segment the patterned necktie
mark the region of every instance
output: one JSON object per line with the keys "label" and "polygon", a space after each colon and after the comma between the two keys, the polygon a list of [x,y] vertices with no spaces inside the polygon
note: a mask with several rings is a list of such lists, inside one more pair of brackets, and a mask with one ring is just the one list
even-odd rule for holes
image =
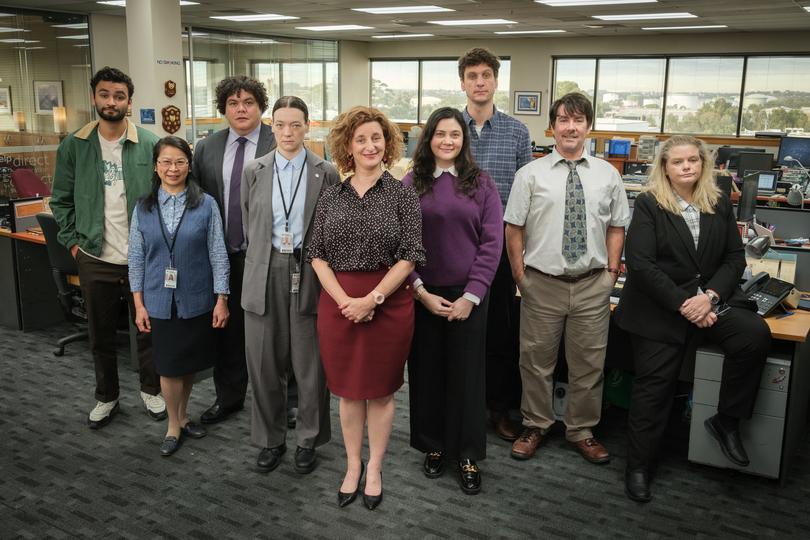
{"label": "patterned necktie", "polygon": [[236,140],[238,147],[234,159],[230,178],[229,189],[228,214],[227,225],[227,243],[230,251],[235,252],[240,250],[244,239],[243,232],[243,228],[240,204],[240,191],[241,179],[244,162],[245,144],[248,138],[240,137]]}
{"label": "patterned necktie", "polygon": [[566,161],[569,171],[566,183],[566,190],[565,213],[563,232],[562,253],[568,263],[572,264],[585,254],[587,237],[585,198],[580,178],[576,170],[576,165],[584,160],[574,161]]}

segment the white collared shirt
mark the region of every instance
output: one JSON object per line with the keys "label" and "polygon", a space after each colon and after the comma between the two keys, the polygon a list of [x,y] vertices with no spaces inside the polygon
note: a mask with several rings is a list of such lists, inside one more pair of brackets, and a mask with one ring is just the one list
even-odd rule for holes
{"label": "white collared shirt", "polygon": [[452,176],[456,177],[458,176],[457,171],[454,165],[447,169],[443,169],[439,167],[436,167],[433,173],[433,178],[437,178],[446,172],[450,173]]}
{"label": "white collared shirt", "polygon": [[525,245],[524,264],[551,275],[577,275],[596,268],[603,268],[607,266],[606,232],[608,227],[626,227],[630,221],[629,205],[621,177],[616,169],[606,161],[589,155],[584,150],[580,159],[584,159],[577,167],[585,198],[587,232],[586,253],[574,263],[568,263],[562,253],[562,245],[565,214],[566,184],[569,171],[566,160],[555,148],[551,154],[531,162],[517,171],[505,211],[504,222],[525,228]]}

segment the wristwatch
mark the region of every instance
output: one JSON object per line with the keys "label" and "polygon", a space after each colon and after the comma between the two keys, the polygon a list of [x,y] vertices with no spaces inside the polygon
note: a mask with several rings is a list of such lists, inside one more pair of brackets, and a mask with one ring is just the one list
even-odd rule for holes
{"label": "wristwatch", "polygon": [[375,289],[371,291],[371,294],[374,300],[374,301],[377,305],[381,305],[385,300],[385,295]]}
{"label": "wristwatch", "polygon": [[705,294],[709,297],[711,305],[715,306],[719,304],[720,298],[714,291],[708,290]]}

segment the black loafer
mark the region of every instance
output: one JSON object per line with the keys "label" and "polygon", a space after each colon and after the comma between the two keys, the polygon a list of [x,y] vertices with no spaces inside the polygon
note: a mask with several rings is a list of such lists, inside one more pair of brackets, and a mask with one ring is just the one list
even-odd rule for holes
{"label": "black loafer", "polygon": [[361,469],[360,474],[358,478],[357,487],[355,491],[349,493],[343,492],[339,490],[337,496],[338,505],[342,508],[350,504],[355,501],[359,493],[362,479],[364,471],[364,464],[361,460]]}
{"label": "black loafer", "polygon": [[649,475],[647,470],[643,469],[625,470],[625,494],[632,500],[638,502],[645,503],[651,501],[651,494],[649,484]]}
{"label": "black loafer", "polygon": [[275,469],[279,465],[281,456],[286,452],[286,444],[275,447],[262,449],[257,460],[257,467],[260,472],[269,472]]}
{"label": "black loafer", "polygon": [[467,459],[465,459],[458,462],[459,478],[462,491],[469,495],[479,494],[481,487],[481,477],[480,470],[474,461]]}
{"label": "black loafer", "polygon": [[188,437],[197,439],[205,437],[207,434],[207,430],[201,425],[190,421],[180,428],[183,435]]}
{"label": "black loafer", "polygon": [[367,509],[371,510],[375,510],[379,505],[382,501],[383,497],[382,484],[382,472],[380,472],[381,490],[379,495],[374,496],[363,493],[363,502]]}
{"label": "black loafer", "polygon": [[741,440],[740,436],[739,429],[729,430],[724,427],[716,414],[704,422],[704,426],[712,437],[718,442],[725,457],[735,464],[742,467],[748,466],[750,462]]}
{"label": "black loafer", "polygon": [[305,448],[298,446],[296,450],[294,461],[294,465],[295,471],[301,474],[307,474],[312,472],[316,468],[317,462],[316,450],[313,448]]}
{"label": "black loafer", "polygon": [[425,455],[423,466],[423,471],[426,477],[433,479],[440,477],[444,471],[444,461],[442,452],[430,452]]}
{"label": "black loafer", "polygon": [[243,409],[244,407],[243,403],[239,403],[231,406],[224,406],[218,400],[208,409],[201,414],[201,423],[206,424],[212,424],[220,422],[228,418],[230,415]]}
{"label": "black loafer", "polygon": [[168,457],[172,455],[180,448],[181,442],[182,437],[166,436],[160,446],[160,452],[163,457]]}

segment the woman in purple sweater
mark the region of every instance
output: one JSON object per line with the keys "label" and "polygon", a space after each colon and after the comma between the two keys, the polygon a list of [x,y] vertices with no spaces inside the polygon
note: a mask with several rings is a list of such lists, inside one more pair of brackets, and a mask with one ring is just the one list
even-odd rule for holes
{"label": "woman in purple sweater", "polygon": [[460,486],[467,495],[480,492],[481,476],[476,462],[486,455],[485,408],[485,346],[487,319],[488,289],[499,264],[503,235],[502,206],[494,181],[475,164],[471,154],[468,133],[462,114],[456,109],[446,107],[435,110],[428,120],[413,157],[413,169],[402,182],[411,185],[419,196],[422,215],[422,239],[428,263],[419,267],[411,276],[416,298],[415,330],[408,365],[410,397],[411,446],[426,454],[423,466],[424,474],[430,478],[438,478],[444,471],[445,461],[457,462]]}

